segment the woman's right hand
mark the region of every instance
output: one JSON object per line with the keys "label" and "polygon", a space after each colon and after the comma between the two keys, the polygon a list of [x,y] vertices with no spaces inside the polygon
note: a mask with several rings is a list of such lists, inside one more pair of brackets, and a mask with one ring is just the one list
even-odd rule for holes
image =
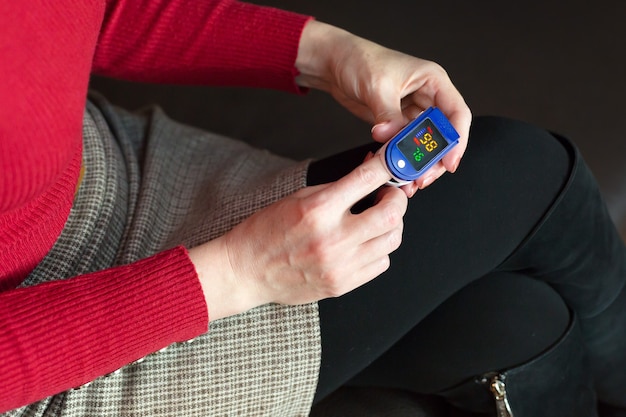
{"label": "woman's right hand", "polygon": [[342,295],[378,276],[389,267],[389,254],[400,246],[402,237],[403,217],[407,207],[407,197],[403,191],[394,187],[382,187],[373,206],[359,214],[353,214],[350,210],[353,205],[383,185],[390,177],[379,158],[371,158],[346,176],[333,183],[304,188],[254,214],[223,236],[192,249],[189,253],[199,275],[209,309],[210,321],[235,314],[266,303],[302,304]]}

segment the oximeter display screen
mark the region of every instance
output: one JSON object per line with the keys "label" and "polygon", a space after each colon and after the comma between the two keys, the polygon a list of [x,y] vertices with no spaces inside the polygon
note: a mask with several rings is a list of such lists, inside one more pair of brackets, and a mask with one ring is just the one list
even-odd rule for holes
{"label": "oximeter display screen", "polygon": [[439,153],[445,149],[448,144],[439,131],[434,125],[430,119],[426,118],[420,123],[401,140],[396,144],[400,151],[413,167],[416,171],[420,170]]}

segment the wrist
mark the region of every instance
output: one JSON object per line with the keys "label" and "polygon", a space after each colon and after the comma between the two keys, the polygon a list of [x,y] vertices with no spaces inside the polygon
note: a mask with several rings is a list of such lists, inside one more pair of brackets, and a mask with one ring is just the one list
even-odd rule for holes
{"label": "wrist", "polygon": [[189,249],[189,256],[196,270],[202,288],[209,313],[209,321],[212,321],[244,312],[261,304],[254,299],[254,292],[247,290],[245,285],[237,276],[230,263],[227,248],[222,238],[217,238],[199,246]]}
{"label": "wrist", "polygon": [[344,30],[328,24],[314,20],[310,20],[303,29],[299,45],[295,66],[300,73],[296,78],[297,84],[303,87],[312,88],[328,91],[330,86],[333,82],[333,73],[337,62],[341,61],[342,51],[346,43],[351,38],[355,36]]}

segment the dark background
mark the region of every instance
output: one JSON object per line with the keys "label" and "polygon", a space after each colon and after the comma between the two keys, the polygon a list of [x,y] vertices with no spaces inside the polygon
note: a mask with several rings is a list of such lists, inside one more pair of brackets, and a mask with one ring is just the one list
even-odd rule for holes
{"label": "dark background", "polygon": [[[534,1],[526,2],[450,0],[444,1],[269,0],[256,2],[314,15],[317,19],[339,26],[391,48],[438,62],[446,69],[475,115],[494,114],[522,119],[562,133],[577,143],[599,181],[612,213],[618,224],[626,215],[626,141],[625,137],[626,85],[626,1]],[[127,83],[95,77],[91,85],[115,103],[130,109],[153,103],[159,104],[174,119],[231,136],[294,158],[320,157],[370,140],[369,127],[345,111],[324,94],[314,91],[304,97],[274,91],[211,87],[156,86]]]}

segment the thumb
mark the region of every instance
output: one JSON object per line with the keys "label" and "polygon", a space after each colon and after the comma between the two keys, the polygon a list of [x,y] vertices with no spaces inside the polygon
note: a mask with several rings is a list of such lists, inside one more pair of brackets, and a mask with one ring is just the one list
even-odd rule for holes
{"label": "thumb", "polygon": [[377,97],[373,99],[369,106],[374,116],[375,124],[372,128],[372,137],[379,142],[385,142],[403,128],[406,123],[402,110],[399,94],[395,93],[390,94],[380,93]]}

